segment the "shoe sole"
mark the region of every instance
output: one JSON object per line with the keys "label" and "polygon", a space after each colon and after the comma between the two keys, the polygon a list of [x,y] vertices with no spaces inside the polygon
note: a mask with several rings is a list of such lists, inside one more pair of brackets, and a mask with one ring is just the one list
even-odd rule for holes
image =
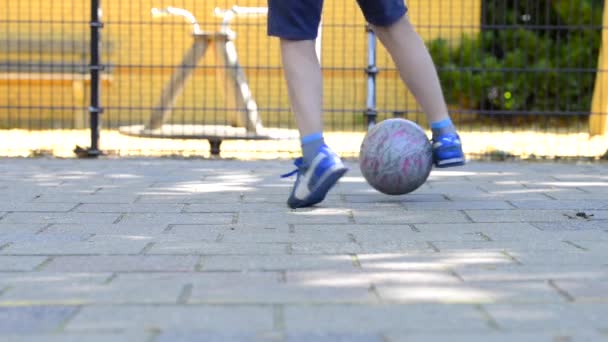
{"label": "shoe sole", "polygon": [[324,200],[326,195],[330,191],[332,187],[336,185],[339,180],[348,170],[348,168],[341,168],[332,172],[316,189],[307,200],[303,201],[297,200],[296,204],[288,200],[288,206],[293,209],[313,206],[314,205]]}
{"label": "shoe sole", "polygon": [[445,168],[465,165],[465,160],[462,158],[453,158],[445,160],[438,162],[436,162],[435,165],[438,168]]}

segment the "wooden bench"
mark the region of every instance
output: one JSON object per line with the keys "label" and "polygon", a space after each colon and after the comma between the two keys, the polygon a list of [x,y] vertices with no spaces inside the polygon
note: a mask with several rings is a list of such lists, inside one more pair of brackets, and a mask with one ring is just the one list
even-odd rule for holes
{"label": "wooden bench", "polygon": [[[91,81],[90,71],[88,67],[90,58],[90,42],[85,40],[27,39],[0,39],[0,84],[7,84],[13,86],[41,85],[56,86],[71,86],[73,93],[74,107],[88,107],[83,105],[86,98],[86,91]],[[85,128],[87,124],[88,109],[74,112],[74,128]],[[102,70],[101,81],[102,85],[107,86],[112,82],[112,66]],[[111,51],[111,44],[103,46],[104,55]]]}

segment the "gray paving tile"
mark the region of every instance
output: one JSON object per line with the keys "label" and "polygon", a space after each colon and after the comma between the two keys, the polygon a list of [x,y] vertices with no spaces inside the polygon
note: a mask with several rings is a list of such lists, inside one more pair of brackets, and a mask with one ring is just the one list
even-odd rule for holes
{"label": "gray paving tile", "polygon": [[395,285],[413,285],[423,286],[427,285],[431,286],[440,285],[457,285],[461,283],[459,279],[445,270],[440,268],[427,270],[423,269],[415,270],[391,271],[369,271],[357,269],[297,270],[293,270],[287,271],[285,277],[287,282],[312,286],[332,286],[339,287],[362,286],[369,287],[372,285],[384,285],[388,286]]}
{"label": "gray paving tile", "polygon": [[72,212],[62,213],[51,212],[45,213],[32,212],[28,213],[24,212],[14,212],[6,215],[2,220],[3,223],[26,223],[30,224],[39,223],[108,223],[108,224],[112,223],[118,219],[119,215],[115,213],[76,213]]}
{"label": "gray paving tile", "polygon": [[180,214],[170,213],[157,214],[155,213],[131,213],[123,216],[121,223],[126,225],[129,224],[204,224],[230,224],[233,220],[234,215],[231,213],[178,213]]}
{"label": "gray paving tile", "polygon": [[435,304],[413,304],[409,305],[385,305],[377,306],[343,305],[301,306],[289,306],[284,309],[286,331],[299,332],[314,331],[326,333],[347,333],[354,334],[361,333],[411,331],[484,331],[489,330],[481,314],[471,306],[461,305],[446,306]]}
{"label": "gray paving tile", "polygon": [[575,217],[576,212],[569,210],[528,210],[515,209],[511,210],[466,210],[466,212],[474,222],[542,222],[565,221],[570,220],[569,216]]}
{"label": "gray paving tile", "polygon": [[540,305],[547,303],[561,303],[567,301],[544,281],[535,282],[529,281],[527,282],[492,283],[489,282],[461,284],[417,284],[377,285],[377,292],[384,302],[412,303],[474,304],[493,303],[536,303]]}
{"label": "gray paving tile", "polygon": [[100,284],[104,282],[110,277],[111,273],[76,273],[48,272],[43,271],[39,272],[0,272],[0,285],[4,285],[14,287],[35,285],[43,288],[48,285],[55,286],[55,285],[59,286],[71,284]]}
{"label": "gray paving tile", "polygon": [[315,208],[313,209],[300,209],[296,211],[253,213],[246,212],[239,214],[238,222],[255,222],[259,224],[263,224],[269,222],[284,222],[290,224],[315,224],[324,223],[328,224],[335,223],[349,223],[350,221],[348,211],[329,208]]}
{"label": "gray paving tile", "polygon": [[451,269],[462,279],[466,282],[503,282],[522,281],[575,280],[586,281],[584,280],[597,281],[603,281],[608,280],[608,268],[600,265],[596,266],[584,265],[561,265],[557,268],[552,265],[534,265],[503,264],[499,265],[460,265],[452,266]]}
{"label": "gray paving tile", "polygon": [[567,341],[584,342],[601,341],[602,339],[599,333],[588,331],[583,332],[574,331],[552,332],[500,332],[478,333],[456,333],[452,332],[448,333],[393,333],[385,334],[387,341],[392,342],[425,341],[433,342],[446,341],[467,341],[490,342],[506,342],[519,341],[526,342],[549,341]]}
{"label": "gray paving tile", "polygon": [[608,200],[585,200],[582,199],[578,200],[519,200],[511,201],[512,204],[521,209],[551,209],[574,210],[597,209],[606,209],[608,206]]}
{"label": "gray paving tile", "polygon": [[185,206],[181,204],[147,204],[139,203],[119,204],[97,203],[95,204],[83,204],[76,209],[76,212],[91,213],[180,213]]}
{"label": "gray paving tile", "polygon": [[115,224],[97,224],[91,223],[69,224],[53,224],[49,226],[44,231],[45,234],[84,234],[89,235],[93,234],[98,235],[113,235],[128,234],[136,236],[151,236],[160,235],[168,226],[167,224],[159,223],[143,223],[145,224],[129,223],[125,224],[120,222]]}
{"label": "gray paving tile", "polygon": [[471,221],[461,212],[453,210],[426,210],[422,211],[418,210],[406,210],[399,212],[394,212],[389,215],[381,211],[361,210],[353,210],[354,221],[358,224],[386,224],[427,223],[466,223]]}
{"label": "gray paving tile", "polygon": [[126,239],[122,240],[114,239],[105,239],[101,237],[94,237],[86,241],[47,241],[41,240],[33,242],[21,242],[15,243],[0,251],[0,254],[11,255],[71,255],[112,254],[137,254],[147,245],[148,241],[135,238],[130,240]]}
{"label": "gray paving tile", "polygon": [[197,204],[188,204],[183,211],[194,213],[217,212],[234,212],[235,210],[242,213],[257,213],[280,212],[285,212],[287,209],[284,203],[239,203],[236,201],[232,203],[219,203]]}
{"label": "gray paving tile", "polygon": [[41,341],[50,342],[80,342],[84,341],[91,342],[103,342],[107,341],[118,342],[125,342],[146,341],[151,338],[151,334],[147,332],[130,331],[126,332],[106,332],[70,333],[56,333],[58,332],[44,334],[38,333],[30,333],[28,330],[27,334],[5,334],[0,337],[0,342],[37,342]]}
{"label": "gray paving tile", "polygon": [[488,209],[513,209],[513,206],[506,201],[494,200],[479,200],[477,201],[451,201],[429,202],[409,202],[403,204],[406,209],[411,210],[449,210]]}
{"label": "gray paving tile", "polygon": [[[109,256],[60,256],[56,257],[44,267],[44,270],[50,272],[122,272],[145,271],[149,272],[168,271],[182,272],[189,271],[194,271],[196,265],[199,259],[197,256],[162,256],[148,255],[126,256]],[[0,258],[1,263],[2,257]]]}
{"label": "gray paving tile", "polygon": [[526,304],[496,304],[484,305],[485,309],[493,319],[497,322],[498,326],[506,330],[522,332],[531,331],[588,331],[596,329],[605,328],[608,324],[605,319],[606,309],[605,304],[578,304],[546,304],[542,305]]}
{"label": "gray paving tile", "polygon": [[504,254],[498,251],[471,250],[465,253],[459,252],[454,252],[436,253],[431,251],[425,252],[394,253],[392,254],[362,254],[357,256],[358,261],[364,270],[383,271],[417,270],[424,269],[444,269],[448,267],[468,265],[495,265],[510,264],[514,261]]}
{"label": "gray paving tile", "polygon": [[319,333],[309,332],[311,333],[289,334],[285,337],[285,342],[305,342],[309,341],[328,342],[381,342],[385,341],[381,335],[376,333],[364,333],[360,334],[346,333]]}
{"label": "gray paving tile", "polygon": [[277,255],[265,256],[261,255],[259,256],[208,256],[203,259],[203,270],[208,271],[234,271],[257,270],[283,270],[306,269],[350,269],[354,268],[351,256],[345,255]]}
{"label": "gray paving tile", "polygon": [[153,245],[147,252],[147,254],[171,254],[175,255],[184,254],[211,255],[286,255],[287,248],[287,244],[277,243],[236,243],[222,242],[218,243],[203,241],[177,241],[173,242],[160,242]]}
{"label": "gray paving tile", "polygon": [[[0,219],[0,236],[7,234],[33,234],[48,226],[48,224],[40,223],[3,223]],[[0,216],[1,218],[1,213]]]}
{"label": "gray paving tile", "polygon": [[66,203],[20,203],[10,201],[12,202],[0,202],[0,211],[7,212],[66,212],[70,210],[76,206],[78,202]]}
{"label": "gray paving tile", "polygon": [[279,333],[246,333],[228,332],[222,333],[202,331],[169,331],[163,333],[157,337],[156,342],[186,342],[191,341],[220,342],[224,342],[228,341],[233,342],[281,342],[285,341],[284,336]]}
{"label": "gray paving tile", "polygon": [[269,331],[273,329],[273,313],[271,307],[244,306],[145,306],[126,305],[118,307],[98,306],[84,307],[78,315],[67,324],[65,331],[107,330],[130,329],[193,330],[204,330],[209,332],[232,331],[246,333],[250,332]]}
{"label": "gray paving tile", "polygon": [[112,304],[120,305],[125,304],[173,304],[177,302],[184,285],[175,282],[171,283],[161,283],[145,280],[140,281],[101,283],[56,283],[43,286],[39,284],[26,284],[12,287],[6,291],[0,299],[0,305],[9,305],[15,303],[24,303],[40,305],[79,305]]}
{"label": "gray paving tile", "polygon": [[9,271],[30,271],[47,259],[46,257],[26,256],[0,256],[0,272]]}
{"label": "gray paving tile", "polygon": [[608,303],[608,275],[607,277],[608,270],[604,270],[602,278],[595,278],[587,277],[587,279],[556,280],[555,285],[560,289],[564,291],[573,298],[577,302],[587,302]]}
{"label": "gray paving tile", "polygon": [[77,312],[77,308],[70,306],[32,306],[28,307],[0,307],[0,333],[4,334],[17,333],[22,333],[51,332],[58,328],[61,324]]}

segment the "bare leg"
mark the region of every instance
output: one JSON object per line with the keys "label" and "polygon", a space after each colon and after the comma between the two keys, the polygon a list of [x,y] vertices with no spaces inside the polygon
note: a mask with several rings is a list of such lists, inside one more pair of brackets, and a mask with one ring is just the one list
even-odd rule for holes
{"label": "bare leg", "polygon": [[281,39],[281,47],[282,57],[291,105],[295,115],[297,125],[299,129],[301,137],[308,136],[315,133],[320,133],[323,129],[322,112],[323,90],[321,68],[316,53],[314,40],[305,40],[297,41]]}
{"label": "bare leg", "polygon": [[398,69],[401,77],[408,87],[426,114],[430,123],[442,121],[449,118],[448,111],[435,67],[431,57],[424,43],[413,27],[406,14],[398,21],[392,25],[387,27],[374,26],[374,30],[379,38],[390,54]]}

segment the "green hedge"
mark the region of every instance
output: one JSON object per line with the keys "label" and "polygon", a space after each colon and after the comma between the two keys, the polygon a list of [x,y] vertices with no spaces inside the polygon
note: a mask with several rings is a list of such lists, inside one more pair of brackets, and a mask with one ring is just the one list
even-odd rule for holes
{"label": "green hedge", "polygon": [[482,30],[477,36],[464,36],[458,46],[451,46],[446,40],[440,39],[429,42],[429,49],[438,68],[447,101],[451,104],[485,112],[497,111],[536,112],[590,112],[597,61],[601,38],[602,12],[603,1],[593,0],[514,1],[486,0],[484,4]]}

